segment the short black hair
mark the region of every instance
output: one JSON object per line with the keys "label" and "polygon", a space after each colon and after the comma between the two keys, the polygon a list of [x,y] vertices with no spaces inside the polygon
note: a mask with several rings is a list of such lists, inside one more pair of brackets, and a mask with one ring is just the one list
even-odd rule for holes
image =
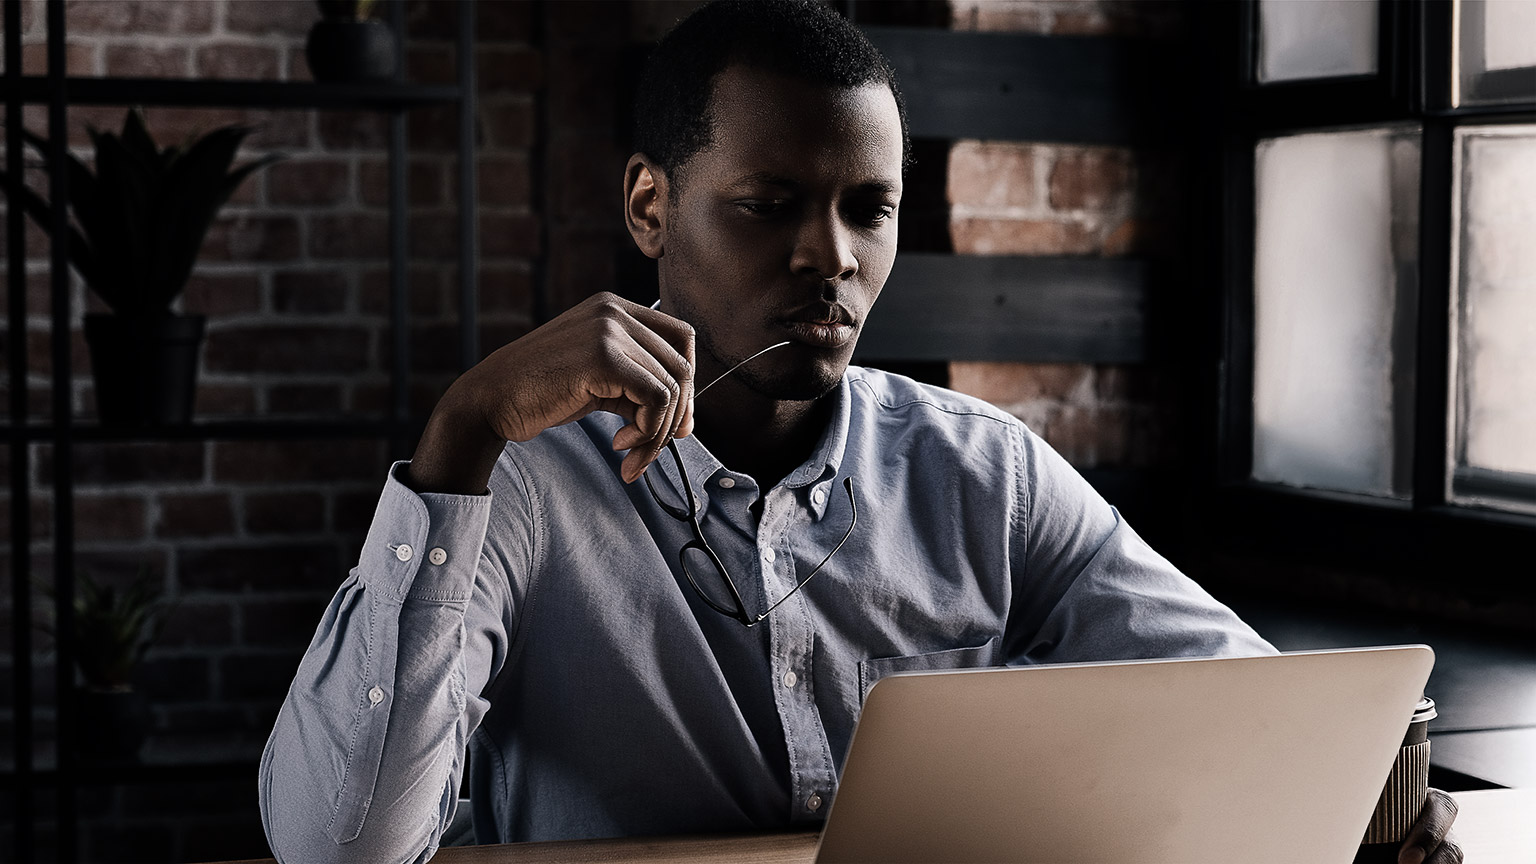
{"label": "short black hair", "polygon": [[901,121],[904,171],[911,151],[905,104],[892,67],[866,37],[839,13],[817,0],[715,0],[682,20],[659,42],[646,63],[635,102],[635,148],[674,178],[678,168],[712,143],[713,120],[709,109],[716,76],[730,65],[739,64],[829,87],[852,88],[874,83],[886,85],[894,96]]}

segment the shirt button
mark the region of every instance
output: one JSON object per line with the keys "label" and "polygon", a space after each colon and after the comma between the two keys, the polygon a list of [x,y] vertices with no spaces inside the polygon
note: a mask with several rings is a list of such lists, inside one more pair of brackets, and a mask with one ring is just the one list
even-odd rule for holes
{"label": "shirt button", "polygon": [[776,558],[776,554],[771,547],[763,550],[762,557],[763,561],[769,564],[775,563]]}
{"label": "shirt button", "polygon": [[798,680],[796,674],[792,671],[786,671],[782,677],[783,686],[787,688],[793,688],[796,684]]}
{"label": "shirt button", "polygon": [[428,558],[433,565],[441,565],[445,563],[447,559],[447,552],[440,547],[435,547],[429,551]]}
{"label": "shirt button", "polygon": [[400,544],[394,549],[397,559],[403,562],[407,562],[411,560],[414,551],[410,545],[406,544]]}
{"label": "shirt button", "polygon": [[815,505],[820,506],[827,499],[824,491],[820,489],[812,491],[811,500]]}
{"label": "shirt button", "polygon": [[822,803],[822,799],[819,795],[813,793],[806,802],[806,806],[809,810],[814,811],[818,810]]}
{"label": "shirt button", "polygon": [[369,690],[368,695],[369,700],[372,705],[378,705],[384,700],[384,692],[380,687],[376,686]]}
{"label": "shirt button", "polygon": [[730,477],[723,477],[719,479],[718,484],[721,488],[729,489],[735,487],[735,480]]}

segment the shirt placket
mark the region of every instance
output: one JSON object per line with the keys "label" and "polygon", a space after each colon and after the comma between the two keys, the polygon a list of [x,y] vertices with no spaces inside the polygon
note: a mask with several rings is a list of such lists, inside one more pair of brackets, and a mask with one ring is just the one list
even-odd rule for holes
{"label": "shirt placket", "polygon": [[[811,669],[814,634],[803,598],[798,592],[782,604],[765,622],[770,634],[770,675],[789,757],[791,799],[789,816],[793,822],[819,821],[825,817],[835,784],[835,772],[825,731],[815,704]],[[775,602],[793,588],[799,577],[787,541],[793,527],[804,537],[810,524],[804,509],[797,506],[791,491],[781,486],[771,491],[766,499],[757,539],[758,560],[766,603]]]}

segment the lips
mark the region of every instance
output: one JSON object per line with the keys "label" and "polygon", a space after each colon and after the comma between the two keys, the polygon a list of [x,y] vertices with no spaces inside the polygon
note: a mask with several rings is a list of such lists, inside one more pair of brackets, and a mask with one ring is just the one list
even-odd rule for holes
{"label": "lips", "polygon": [[853,324],[852,317],[846,309],[836,305],[818,304],[795,312],[780,321],[791,340],[815,347],[826,348],[842,348],[855,338],[857,331]]}

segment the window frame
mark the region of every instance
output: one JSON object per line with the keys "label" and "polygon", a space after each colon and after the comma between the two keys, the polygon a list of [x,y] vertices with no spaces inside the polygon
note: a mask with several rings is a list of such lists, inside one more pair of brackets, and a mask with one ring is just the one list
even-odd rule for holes
{"label": "window frame", "polygon": [[[1536,567],[1514,572],[1508,562],[1530,561],[1536,542],[1536,515],[1452,502],[1451,393],[1452,201],[1455,130],[1461,126],[1536,122],[1536,102],[1451,108],[1452,0],[1381,0],[1377,74],[1259,84],[1256,80],[1258,0],[1203,8],[1213,15],[1199,25],[1209,86],[1204,99],[1216,109],[1204,127],[1203,154],[1209,169],[1191,251],[1208,257],[1203,266],[1215,314],[1210,321],[1209,422],[1205,505],[1193,530],[1218,554],[1328,569],[1380,573],[1396,584],[1416,581],[1452,587],[1477,602],[1536,601]],[[1412,498],[1406,501],[1253,481],[1255,147],[1261,139],[1282,135],[1392,124],[1416,124],[1421,131],[1415,393],[1412,412]]]}

